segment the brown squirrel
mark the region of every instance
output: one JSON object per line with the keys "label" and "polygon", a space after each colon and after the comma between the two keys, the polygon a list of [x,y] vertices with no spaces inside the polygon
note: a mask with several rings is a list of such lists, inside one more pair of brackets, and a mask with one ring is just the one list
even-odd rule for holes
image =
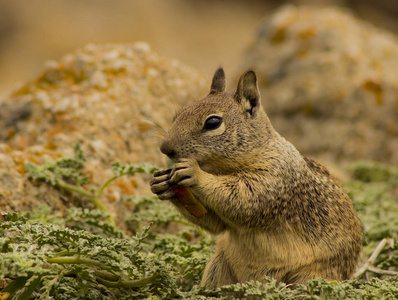
{"label": "brown squirrel", "polygon": [[[251,280],[261,281],[266,275],[288,284],[305,283],[309,280],[321,277],[330,280],[344,280],[350,277],[356,266],[362,243],[362,230],[350,199],[338,181],[323,166],[311,159],[301,155],[293,146],[275,131],[262,107],[255,72],[250,70],[241,75],[235,94],[225,93],[225,72],[220,67],[213,78],[209,95],[197,103],[183,108],[175,115],[174,120],[160,147],[161,151],[176,162],[172,169],[155,172],[150,184],[152,190],[162,200],[171,200],[180,212],[191,222],[218,236],[217,249],[204,271],[202,285],[211,288]],[[175,185],[188,187],[199,203],[205,207],[206,213],[200,217],[193,216],[186,205],[180,203],[174,189]]]}

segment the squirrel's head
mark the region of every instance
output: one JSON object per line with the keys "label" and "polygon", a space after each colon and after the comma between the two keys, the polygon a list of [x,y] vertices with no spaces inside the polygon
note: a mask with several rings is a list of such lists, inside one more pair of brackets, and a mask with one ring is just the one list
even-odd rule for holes
{"label": "squirrel's head", "polygon": [[219,68],[214,74],[209,95],[195,104],[183,108],[176,113],[171,127],[166,134],[160,148],[162,152],[175,161],[181,158],[195,158],[203,169],[213,173],[226,171],[227,172],[242,168],[255,162],[255,156],[263,150],[267,141],[275,133],[261,105],[260,96],[257,84],[257,78],[254,70],[248,70],[241,76],[235,94],[225,93],[225,76],[223,68]]}

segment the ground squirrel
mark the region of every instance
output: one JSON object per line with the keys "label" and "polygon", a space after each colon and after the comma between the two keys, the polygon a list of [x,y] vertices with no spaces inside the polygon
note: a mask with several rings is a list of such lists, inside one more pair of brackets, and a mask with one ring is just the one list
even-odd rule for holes
{"label": "ground squirrel", "polygon": [[[309,280],[321,277],[330,280],[344,280],[349,278],[357,264],[362,242],[362,230],[350,199],[340,184],[323,166],[311,159],[301,155],[293,146],[275,131],[262,107],[255,72],[250,70],[241,75],[235,94],[225,93],[225,73],[220,67],[213,78],[209,95],[200,101],[178,111],[169,130],[165,135],[160,148],[163,153],[176,162],[172,169],[155,172],[150,188],[161,200],[171,200],[184,216],[191,222],[218,236],[216,252],[206,267],[201,284],[210,288],[251,280],[261,280],[267,275],[287,284],[305,283]],[[206,208],[207,213],[199,218],[194,216],[179,202],[173,189],[175,185],[188,187],[195,197]]]}

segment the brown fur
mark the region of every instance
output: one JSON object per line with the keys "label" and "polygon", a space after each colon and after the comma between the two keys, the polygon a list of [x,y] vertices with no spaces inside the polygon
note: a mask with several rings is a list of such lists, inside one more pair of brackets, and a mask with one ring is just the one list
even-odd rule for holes
{"label": "brown fur", "polygon": [[[177,161],[171,174],[155,173],[151,183],[152,191],[164,200],[171,200],[188,220],[218,236],[216,252],[206,267],[202,281],[203,285],[210,288],[250,280],[261,280],[266,274],[288,284],[305,283],[309,280],[321,277],[330,280],[347,280],[355,268],[361,247],[362,231],[351,201],[341,186],[322,165],[301,155],[295,148],[275,131],[261,106],[255,73],[249,70],[241,77],[235,94],[224,93],[225,81],[223,70],[218,70],[213,79],[210,94],[202,100],[179,111],[161,146],[162,152]],[[177,201],[171,187],[175,184],[187,186],[209,212],[201,218],[195,218]],[[219,128],[206,129],[206,119],[213,116],[223,119]]]}

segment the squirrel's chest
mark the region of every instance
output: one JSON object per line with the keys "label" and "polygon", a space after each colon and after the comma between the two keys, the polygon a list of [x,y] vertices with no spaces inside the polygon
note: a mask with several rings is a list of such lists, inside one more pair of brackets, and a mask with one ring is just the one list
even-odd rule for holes
{"label": "squirrel's chest", "polygon": [[254,232],[237,235],[227,232],[218,239],[217,243],[218,247],[218,251],[223,251],[230,265],[238,277],[242,276],[244,280],[260,279],[265,275],[272,275],[271,272],[276,272],[283,269],[287,266],[295,266],[310,263],[317,256],[314,249],[309,245],[301,240],[292,233],[287,232],[269,233]]}

